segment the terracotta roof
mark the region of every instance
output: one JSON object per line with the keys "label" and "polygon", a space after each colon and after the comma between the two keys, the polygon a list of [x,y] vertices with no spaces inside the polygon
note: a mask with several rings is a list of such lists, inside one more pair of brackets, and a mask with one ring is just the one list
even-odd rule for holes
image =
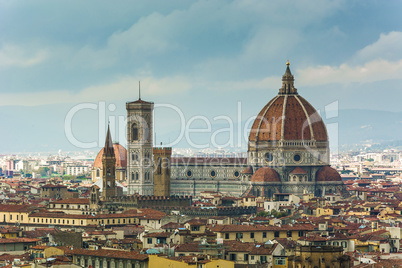
{"label": "terracotta roof", "polygon": [[191,226],[199,226],[206,225],[207,223],[207,219],[193,219],[189,221],[185,224],[189,224]]}
{"label": "terracotta roof", "polygon": [[297,167],[291,171],[290,174],[307,174],[307,172],[303,169],[301,167]]}
{"label": "terracotta roof", "polygon": [[161,229],[173,229],[184,228],[184,224],[177,223],[173,222],[170,222],[166,224],[161,226]]}
{"label": "terracotta roof", "polygon": [[[127,151],[123,146],[118,143],[113,143],[113,148],[116,160],[115,166],[117,167],[121,167],[126,168],[127,166]],[[102,148],[99,152],[95,159],[94,163],[94,167],[98,168],[102,168],[102,159],[104,151],[104,148]]]}
{"label": "terracotta roof", "polygon": [[62,199],[51,202],[49,203],[52,204],[79,204],[88,205],[89,203],[89,199],[83,198],[70,198],[66,199]]}
{"label": "terracotta roof", "polygon": [[0,204],[0,212],[30,212],[34,210],[35,208],[34,206],[28,205],[16,205],[4,204]]}
{"label": "terracotta roof", "polygon": [[[283,140],[309,140],[314,139],[318,141],[327,141],[327,133],[325,125],[320,116],[311,104],[299,95],[295,94],[296,95],[278,95],[268,102],[259,113],[252,126],[249,137],[249,141],[280,141],[283,132]],[[313,136],[310,130],[310,124],[313,131]]]}
{"label": "terracotta roof", "polygon": [[243,232],[264,231],[276,231],[293,230],[297,231],[298,230],[314,230],[314,225],[310,224],[295,224],[293,225],[282,225],[281,227],[277,226],[267,225],[269,226],[261,225],[215,225],[217,226],[211,228],[211,231],[216,232]]}
{"label": "terracotta roof", "polygon": [[199,247],[200,242],[194,242],[190,243],[187,243],[181,244],[176,247],[175,252],[202,252]]}
{"label": "terracotta roof", "polygon": [[248,167],[241,172],[241,173],[246,174],[253,174],[253,170],[252,166],[248,166]]}
{"label": "terracotta roof", "polygon": [[267,167],[262,167],[258,169],[251,178],[251,181],[254,182],[280,182],[280,179],[278,174],[273,168]]}
{"label": "terracotta roof", "polygon": [[156,232],[154,233],[149,233],[144,235],[143,237],[149,238],[150,237],[170,237],[171,233],[169,232]]}
{"label": "terracotta roof", "polygon": [[59,184],[45,184],[47,185],[43,185],[42,188],[67,188],[67,186]]}
{"label": "terracotta roof", "polygon": [[342,179],[340,175],[337,170],[334,169],[329,166],[325,166],[316,172],[316,181],[342,181]]}
{"label": "terracotta roof", "polygon": [[105,257],[118,259],[122,259],[137,260],[144,261],[148,259],[148,255],[146,254],[141,254],[137,252],[131,251],[110,250],[101,249],[95,250],[75,249],[73,249],[73,254],[76,255],[94,256],[101,257]]}
{"label": "terracotta roof", "polygon": [[40,239],[28,238],[0,238],[0,244],[4,244],[17,243],[31,243],[40,241]]}

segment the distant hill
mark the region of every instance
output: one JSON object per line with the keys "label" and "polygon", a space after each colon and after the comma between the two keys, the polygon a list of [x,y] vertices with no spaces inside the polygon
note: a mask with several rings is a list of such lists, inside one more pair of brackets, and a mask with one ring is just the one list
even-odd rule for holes
{"label": "distant hill", "polygon": [[[85,149],[75,147],[66,139],[65,126],[65,118],[72,105],[48,105],[37,107],[5,106],[0,107],[0,153],[31,152],[56,152],[60,149],[62,150],[81,151]],[[327,119],[324,113],[322,116],[330,134],[330,142],[333,147],[338,142],[340,151],[347,150],[369,143],[374,144],[372,148],[377,149],[401,146],[402,134],[402,112],[397,113],[393,112],[366,110],[352,110],[339,110],[338,117]],[[99,137],[98,111],[87,109],[78,113],[73,119],[73,133],[76,138],[85,142],[99,141],[98,146],[103,146],[104,140],[104,133]],[[179,129],[162,129],[158,127],[158,142],[172,140],[178,136]],[[193,136],[198,144],[208,144],[211,139],[211,133],[204,133]],[[173,147],[180,148],[191,148],[190,144],[183,140]],[[227,128],[228,126],[215,123],[212,127],[212,131],[219,129]],[[227,133],[222,132],[218,137],[224,145]],[[338,129],[339,138],[330,131]],[[119,114],[125,115],[124,106],[120,109]],[[245,151],[247,147],[244,137],[242,147]],[[97,151],[98,147],[89,150]],[[237,140],[236,132],[233,140]],[[235,133],[238,127],[234,125]],[[158,124],[157,118],[154,123]],[[230,150],[232,148],[224,148]]]}

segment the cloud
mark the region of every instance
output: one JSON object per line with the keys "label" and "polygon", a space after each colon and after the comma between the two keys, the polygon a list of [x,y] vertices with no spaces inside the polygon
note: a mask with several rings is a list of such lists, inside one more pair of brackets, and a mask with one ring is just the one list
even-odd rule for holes
{"label": "cloud", "polygon": [[381,59],[385,60],[392,61],[399,59],[402,59],[402,32],[393,31],[387,34],[381,34],[379,38],[376,42],[365,47],[356,53],[354,60],[362,62],[369,60],[377,59]]}
{"label": "cloud", "polygon": [[346,84],[351,83],[367,83],[395,79],[401,79],[402,67],[402,47],[397,45],[402,43],[402,32],[391,32],[387,34],[381,34],[377,41],[363,48],[355,53],[350,60],[337,66],[324,65],[315,67],[310,67],[296,70],[297,76],[297,84],[304,85],[320,85],[334,83]]}
{"label": "cloud", "polygon": [[384,60],[374,60],[362,65],[356,66],[352,66],[348,64],[342,64],[339,66],[329,66],[327,65],[297,70],[297,84],[303,86],[319,85],[335,83],[345,84],[358,82],[359,83],[366,83],[394,79],[400,79],[402,71],[402,60],[392,62]]}
{"label": "cloud", "polygon": [[[0,106],[11,105],[33,106],[60,103],[69,103],[92,102],[102,100],[114,101],[112,100],[131,99],[138,94],[138,78],[132,77],[123,77],[112,83],[88,87],[77,93],[73,93],[66,90],[57,90],[38,92],[12,93],[0,93]],[[191,87],[191,83],[184,77],[175,76],[173,77],[169,77],[157,79],[153,77],[142,78],[142,89],[147,92],[147,96],[152,96],[170,94],[177,94],[189,90]]]}
{"label": "cloud", "polygon": [[48,56],[48,54],[45,50],[41,50],[33,52],[29,52],[25,49],[18,46],[10,45],[4,45],[0,51],[0,67],[27,67],[39,64],[43,62]]}

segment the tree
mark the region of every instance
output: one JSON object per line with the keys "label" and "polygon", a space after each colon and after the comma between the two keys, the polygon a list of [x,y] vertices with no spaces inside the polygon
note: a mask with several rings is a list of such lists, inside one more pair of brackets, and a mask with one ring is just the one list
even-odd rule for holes
{"label": "tree", "polygon": [[269,216],[269,213],[266,211],[261,211],[256,214],[256,215],[260,217],[265,217]]}

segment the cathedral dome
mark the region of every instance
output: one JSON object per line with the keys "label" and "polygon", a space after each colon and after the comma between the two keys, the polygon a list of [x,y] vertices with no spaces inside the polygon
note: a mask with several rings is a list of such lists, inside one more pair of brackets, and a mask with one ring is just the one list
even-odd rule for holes
{"label": "cathedral dome", "polygon": [[311,104],[299,95],[293,85],[294,79],[289,68],[289,63],[287,63],[287,69],[282,79],[283,83],[278,95],[268,102],[259,113],[252,126],[249,137],[249,141],[277,141],[282,140],[286,141],[305,140],[328,141],[326,128],[320,116]]}
{"label": "cathedral dome", "polygon": [[[113,143],[113,148],[116,160],[116,167],[121,167],[126,168],[127,166],[127,151],[123,146],[118,143]],[[94,166],[96,168],[102,168],[102,159],[104,151],[104,148],[102,148],[95,159]]]}
{"label": "cathedral dome", "polygon": [[278,173],[273,169],[269,167],[260,167],[251,178],[251,182],[280,182],[280,179]]}
{"label": "cathedral dome", "polygon": [[327,181],[342,181],[341,177],[337,170],[334,169],[329,166],[325,166],[316,172],[316,181],[322,181],[320,182]]}

